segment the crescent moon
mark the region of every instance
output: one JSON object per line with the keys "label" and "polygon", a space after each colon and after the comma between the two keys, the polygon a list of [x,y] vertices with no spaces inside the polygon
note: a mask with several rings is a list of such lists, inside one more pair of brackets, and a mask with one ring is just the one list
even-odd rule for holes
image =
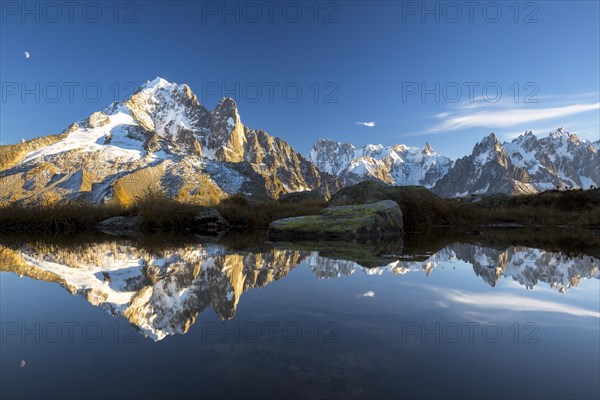
{"label": "crescent moon", "polygon": [[29,59],[30,57],[30,53],[26,51],[24,53],[26,59]]}

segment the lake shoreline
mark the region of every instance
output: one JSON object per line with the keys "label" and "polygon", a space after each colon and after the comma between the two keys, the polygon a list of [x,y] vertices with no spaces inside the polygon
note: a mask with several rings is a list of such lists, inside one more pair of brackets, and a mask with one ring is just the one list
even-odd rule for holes
{"label": "lake shoreline", "polygon": [[[490,195],[453,199],[442,199],[423,187],[410,186],[396,187],[370,181],[345,188],[335,194],[327,201],[315,197],[312,192],[301,192],[307,196],[297,196],[291,201],[284,198],[277,200],[257,200],[237,195],[210,206],[190,204],[171,199],[162,194],[152,193],[138,199],[133,205],[69,203],[42,205],[11,204],[0,207],[0,232],[13,233],[69,235],[96,231],[100,223],[114,217],[121,217],[121,221],[135,226],[133,230],[140,233],[178,232],[183,233],[213,233],[217,231],[231,231],[245,233],[266,231],[273,222],[284,218],[319,215],[329,207],[367,204],[387,200],[395,201],[402,211],[404,232],[429,231],[450,228],[457,231],[478,230],[491,227],[544,229],[550,227],[583,228],[600,229],[600,189],[561,191],[548,191],[533,195],[520,196]],[[214,226],[219,215],[224,219]]]}

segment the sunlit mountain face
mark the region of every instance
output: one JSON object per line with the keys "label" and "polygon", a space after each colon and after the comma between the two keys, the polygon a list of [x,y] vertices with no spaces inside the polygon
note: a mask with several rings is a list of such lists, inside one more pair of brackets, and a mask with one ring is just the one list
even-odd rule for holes
{"label": "sunlit mountain face", "polygon": [[210,243],[191,243],[175,247],[148,248],[131,240],[121,239],[65,246],[40,242],[24,244],[5,244],[0,247],[0,267],[2,271],[14,273],[41,281],[58,283],[72,294],[83,297],[92,305],[101,307],[114,316],[124,318],[145,336],[155,341],[161,340],[170,335],[186,333],[203,312],[210,309],[222,320],[233,319],[243,294],[252,289],[262,288],[278,281],[287,280],[290,272],[300,266],[306,267],[319,279],[340,279],[355,274],[388,276],[390,280],[402,280],[406,274],[421,274],[428,277],[459,266],[478,278],[480,285],[495,288],[501,282],[510,282],[525,290],[543,288],[567,295],[583,281],[592,280],[596,286],[600,277],[600,259],[593,255],[570,255],[562,252],[522,246],[495,246],[455,242],[425,254],[404,253],[402,243],[393,243],[383,249],[366,246],[359,256],[343,252],[333,253],[307,244],[293,248],[285,244],[266,244],[257,249],[233,250],[225,245]]}
{"label": "sunlit mountain face", "polygon": [[322,138],[316,142],[305,157],[286,141],[265,131],[245,126],[233,98],[222,98],[211,112],[205,107],[187,84],[177,84],[158,77],[140,86],[128,99],[115,102],[81,120],[71,123],[62,133],[40,137],[16,144],[0,146],[0,204],[18,203],[25,204],[82,202],[91,204],[112,203],[127,205],[150,189],[162,189],[169,198],[193,204],[213,204],[234,195],[262,198],[277,198],[287,193],[314,190],[328,198],[341,188],[367,180],[374,180],[394,185],[421,185],[445,198],[500,193],[512,195],[536,193],[555,188],[590,188],[600,185],[600,157],[597,145],[561,128],[539,138],[530,131],[509,142],[501,143],[493,132],[476,143],[465,143],[465,149],[473,148],[471,154],[455,160],[436,152],[428,142],[418,147],[398,143],[393,145],[370,144],[357,148],[352,144]]}

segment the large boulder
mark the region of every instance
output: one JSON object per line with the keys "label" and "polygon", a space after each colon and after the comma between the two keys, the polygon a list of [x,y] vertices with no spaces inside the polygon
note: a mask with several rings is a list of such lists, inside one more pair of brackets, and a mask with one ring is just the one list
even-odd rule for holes
{"label": "large boulder", "polygon": [[425,187],[419,186],[394,186],[375,181],[367,181],[344,188],[334,194],[328,204],[336,206],[371,203],[386,200],[395,201],[399,206],[404,216],[404,231],[420,231],[433,228],[435,226],[453,225],[454,221],[449,218],[450,209],[447,201],[439,197]]}
{"label": "large boulder", "polygon": [[332,240],[341,239],[364,238],[368,239],[394,235],[401,235],[403,231],[403,222],[402,213],[397,203],[388,200],[374,203],[348,206],[334,206],[323,209],[320,215],[313,215],[280,219],[271,223],[268,232],[269,238],[276,240],[299,240],[322,239]]}

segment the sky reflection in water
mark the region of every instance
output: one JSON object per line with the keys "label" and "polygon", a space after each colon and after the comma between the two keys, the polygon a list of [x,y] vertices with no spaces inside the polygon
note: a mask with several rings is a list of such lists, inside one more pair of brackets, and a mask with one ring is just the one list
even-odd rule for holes
{"label": "sky reflection in water", "polygon": [[149,249],[124,239],[72,246],[43,243],[2,246],[1,300],[2,338],[2,397],[193,396],[245,397],[251,396],[328,397],[464,397],[468,393],[476,397],[597,397],[600,353],[599,259],[588,255],[575,256],[519,246],[492,247],[466,243],[453,243],[424,255],[402,255],[402,250],[353,255],[354,261],[330,257],[340,253],[300,246],[280,245],[240,251],[216,244],[197,244]]}

